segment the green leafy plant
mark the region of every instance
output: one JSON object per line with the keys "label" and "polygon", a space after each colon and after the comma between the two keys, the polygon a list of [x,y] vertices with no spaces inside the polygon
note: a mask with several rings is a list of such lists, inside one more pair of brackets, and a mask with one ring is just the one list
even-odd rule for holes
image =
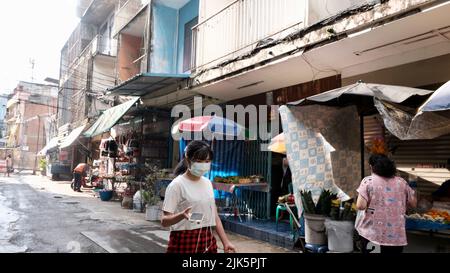
{"label": "green leafy plant", "polygon": [[156,191],[156,183],[161,175],[162,175],[162,171],[155,165],[147,164],[145,164],[144,170],[146,175],[145,178],[145,189],[142,193],[142,197],[145,203],[150,206],[154,206],[158,204],[161,200],[160,196],[159,195]]}
{"label": "green leafy plant", "polygon": [[47,165],[47,161],[44,159],[40,159],[39,162],[39,166],[40,170],[45,170]]}
{"label": "green leafy plant", "polygon": [[337,198],[337,194],[332,194],[331,191],[327,190],[322,190],[321,194],[318,200],[317,204],[315,204],[312,198],[312,195],[310,191],[300,191],[302,203],[305,213],[312,214],[317,214],[322,215],[329,216],[331,212],[331,208],[332,200]]}
{"label": "green leafy plant", "polygon": [[356,218],[356,208],[353,199],[351,199],[347,201],[342,203],[343,208],[341,211],[341,204],[339,199],[336,199],[332,201],[331,215],[330,213],[330,215],[332,220],[341,221],[354,221]]}
{"label": "green leafy plant", "polygon": [[158,204],[161,200],[161,198],[157,195],[155,195],[153,191],[148,190],[144,190],[142,193],[142,197],[145,203],[150,206],[154,206]]}

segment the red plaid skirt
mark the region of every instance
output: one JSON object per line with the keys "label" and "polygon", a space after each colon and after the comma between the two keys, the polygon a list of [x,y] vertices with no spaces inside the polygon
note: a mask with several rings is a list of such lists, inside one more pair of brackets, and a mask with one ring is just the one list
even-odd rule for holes
{"label": "red plaid skirt", "polygon": [[206,228],[192,230],[172,231],[171,230],[167,253],[217,253],[217,242],[214,236],[211,232],[211,228]]}

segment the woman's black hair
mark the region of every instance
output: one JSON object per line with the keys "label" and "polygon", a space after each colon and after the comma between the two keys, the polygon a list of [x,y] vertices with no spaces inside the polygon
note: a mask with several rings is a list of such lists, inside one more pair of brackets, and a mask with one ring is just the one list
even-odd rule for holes
{"label": "woman's black hair", "polygon": [[187,160],[193,161],[202,160],[213,159],[213,152],[209,144],[203,141],[194,140],[187,145],[185,151],[185,156],[183,160],[179,163],[175,169],[174,174],[176,175],[180,175],[187,171],[188,167],[188,162]]}
{"label": "woman's black hair", "polygon": [[385,155],[381,154],[372,154],[369,159],[369,163],[372,168],[372,171],[376,174],[383,177],[390,178],[395,176],[397,171],[395,162]]}

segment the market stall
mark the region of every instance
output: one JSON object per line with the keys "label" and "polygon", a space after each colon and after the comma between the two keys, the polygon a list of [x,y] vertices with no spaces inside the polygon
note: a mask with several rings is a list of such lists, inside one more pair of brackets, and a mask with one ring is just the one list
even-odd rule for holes
{"label": "market stall", "polygon": [[[404,87],[358,83],[354,85],[344,87],[307,98],[280,108],[280,113],[282,120],[287,155],[292,172],[297,206],[301,215],[302,211],[301,200],[298,190],[306,190],[311,191],[315,203],[323,189],[328,189],[337,194],[341,200],[356,196],[356,190],[362,177],[368,174],[366,168],[365,159],[372,148],[376,150],[379,144],[389,153],[389,145],[383,135],[380,144],[373,140],[367,148],[364,138],[364,117],[379,114],[386,133],[390,134],[399,139],[410,139],[433,138],[450,133],[449,122],[447,115],[433,113],[424,117],[425,102],[431,95],[432,91]],[[436,232],[448,229],[445,210],[436,210],[431,207],[421,213],[413,211],[408,212],[407,230],[424,229],[428,232]],[[337,151],[331,152],[321,137],[322,135]],[[280,145],[274,142],[274,149],[280,150]],[[438,120],[437,126],[433,127],[433,120]],[[418,220],[429,222],[418,225]],[[418,128],[428,128],[425,133]],[[441,121],[447,117],[447,124]]]}
{"label": "market stall", "polygon": [[[160,203],[168,183],[160,183],[171,181],[171,170],[164,169],[170,164],[169,152],[171,143],[169,139],[170,133],[168,126],[170,119],[169,112],[160,110],[148,108],[140,105],[137,97],[125,103],[106,110],[94,124],[83,134],[91,139],[94,171],[97,177],[102,183],[102,189],[97,192],[103,201],[117,200],[121,202],[122,207],[126,209],[133,209],[137,212],[152,211],[152,216],[147,220],[156,220],[160,214]],[[145,204],[151,205],[153,209],[146,209]]]}
{"label": "market stall", "polygon": [[[179,138],[185,136],[180,141],[180,160],[184,157],[184,150],[189,141],[184,139],[193,139],[196,133],[200,133],[210,137],[205,141],[209,141],[214,152],[214,157],[212,166],[208,176],[215,188],[216,203],[218,204],[219,210],[225,213],[230,211],[236,216],[245,214],[250,217],[263,219],[267,219],[270,214],[268,194],[270,194],[270,180],[269,170],[267,164],[268,152],[261,152],[261,142],[245,140],[248,132],[244,127],[230,120],[215,116],[205,116],[203,117],[195,117],[181,122],[173,127],[172,134]],[[250,181],[260,181],[255,185],[251,185]]]}
{"label": "market stall", "polygon": [[[241,215],[252,217],[263,214],[263,211],[255,212],[253,211],[254,207],[246,205],[247,201],[249,204],[251,199],[252,201],[256,192],[269,192],[270,188],[268,183],[263,180],[264,178],[260,176],[252,175],[254,176],[236,176],[224,177],[216,176],[213,181],[213,188],[219,192],[219,196],[218,200],[225,200],[225,204],[220,207],[222,213],[228,213],[227,216],[231,216],[238,217],[242,223]],[[243,198],[242,190],[247,190],[249,194]],[[232,196],[228,196],[224,193],[230,193]]]}

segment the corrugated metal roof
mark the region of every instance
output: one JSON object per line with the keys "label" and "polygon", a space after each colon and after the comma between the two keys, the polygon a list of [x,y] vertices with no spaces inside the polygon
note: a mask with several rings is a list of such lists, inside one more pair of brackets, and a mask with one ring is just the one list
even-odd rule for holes
{"label": "corrugated metal roof", "polygon": [[169,86],[178,82],[181,80],[186,79],[190,77],[189,75],[181,74],[175,74],[153,73],[141,73],[117,86],[112,88],[107,89],[109,91],[108,95],[118,95],[137,96],[141,96],[146,95],[153,92]]}

